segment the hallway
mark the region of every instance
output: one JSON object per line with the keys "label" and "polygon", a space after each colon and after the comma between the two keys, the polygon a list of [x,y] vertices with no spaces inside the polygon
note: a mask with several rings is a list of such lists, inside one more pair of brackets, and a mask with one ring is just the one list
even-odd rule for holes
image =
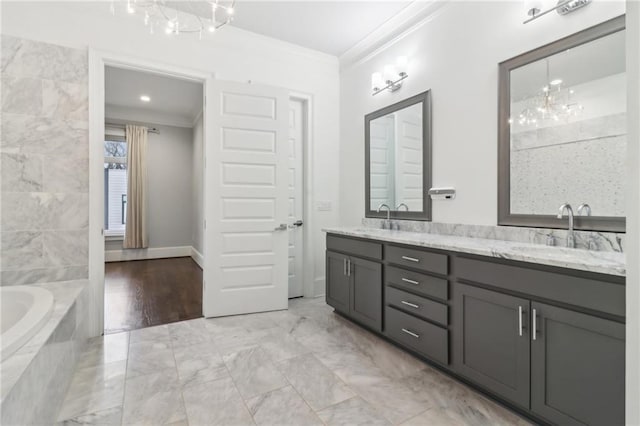
{"label": "hallway", "polygon": [[105,334],[109,334],[202,317],[202,270],[190,257],[176,258],[106,263],[105,268]]}

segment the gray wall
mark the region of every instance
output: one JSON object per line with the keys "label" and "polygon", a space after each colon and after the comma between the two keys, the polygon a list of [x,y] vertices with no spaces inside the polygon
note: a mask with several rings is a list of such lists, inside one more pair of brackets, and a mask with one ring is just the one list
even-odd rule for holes
{"label": "gray wall", "polygon": [[193,189],[193,206],[192,233],[192,245],[201,255],[203,252],[203,243],[204,233],[203,224],[204,218],[203,189],[204,177],[203,173],[204,157],[203,132],[203,121],[202,114],[197,121],[193,129],[193,146],[192,167]]}
{"label": "gray wall", "polygon": [[0,155],[1,159],[0,284],[11,285],[88,278],[88,231],[89,207],[88,184],[88,63],[86,50],[74,49],[2,35],[2,55],[1,74],[2,82]]}
{"label": "gray wall", "polygon": [[[192,174],[193,150],[192,129],[172,126],[154,125],[160,132],[159,134],[149,133],[148,155],[148,209],[147,218],[149,242],[149,248],[192,246],[193,194],[193,179]],[[122,249],[122,241],[106,241],[104,250],[115,250]]]}

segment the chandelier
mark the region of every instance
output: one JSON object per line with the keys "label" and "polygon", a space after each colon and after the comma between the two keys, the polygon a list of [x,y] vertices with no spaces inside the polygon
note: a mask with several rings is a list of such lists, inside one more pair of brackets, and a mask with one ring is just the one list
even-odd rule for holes
{"label": "chandelier", "polygon": [[[235,8],[235,0],[230,1],[212,0],[194,2],[188,1],[144,0],[126,0],[126,12],[131,15],[141,16],[144,24],[148,29],[150,34],[163,32],[169,35],[196,34],[201,38],[207,33],[213,33],[220,28],[232,22],[234,18]],[[111,13],[115,15],[115,0],[111,1]]]}
{"label": "chandelier", "polygon": [[547,84],[543,87],[541,92],[526,102],[526,106],[522,109],[517,118],[518,124],[522,126],[538,126],[547,122],[558,122],[562,121],[567,122],[573,117],[580,115],[585,108],[579,103],[572,100],[575,90],[563,87],[563,80],[559,78],[550,80],[549,73],[549,61],[547,58],[546,65],[546,78]]}

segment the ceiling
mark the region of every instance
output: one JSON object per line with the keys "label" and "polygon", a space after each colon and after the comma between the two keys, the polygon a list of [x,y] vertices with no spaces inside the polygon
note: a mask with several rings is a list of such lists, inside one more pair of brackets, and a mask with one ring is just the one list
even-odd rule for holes
{"label": "ceiling", "polygon": [[[129,112],[144,113],[144,117],[159,117],[154,123],[161,124],[168,121],[172,123],[193,123],[202,110],[203,100],[203,87],[201,83],[136,70],[105,67],[105,103],[108,110],[128,114]],[[143,102],[139,99],[142,94],[150,97],[150,102]]]}
{"label": "ceiling", "polygon": [[625,40],[625,32],[621,31],[559,53],[549,57],[549,79],[547,79],[547,60],[542,60],[531,63],[511,71],[511,99],[516,100],[522,100],[539,94],[548,81],[560,78],[563,82],[562,87],[570,87],[624,72],[626,67]]}
{"label": "ceiling", "polygon": [[[378,1],[263,1],[238,0],[235,4],[235,16],[232,26],[333,55],[340,56],[413,2],[409,0]],[[211,18],[211,6],[205,1],[176,1],[169,2],[172,7],[207,18]]]}

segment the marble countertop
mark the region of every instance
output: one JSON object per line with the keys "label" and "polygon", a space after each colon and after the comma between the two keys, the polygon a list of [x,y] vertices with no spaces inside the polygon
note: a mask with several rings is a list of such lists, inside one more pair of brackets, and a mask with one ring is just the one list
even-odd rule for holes
{"label": "marble countertop", "polygon": [[625,257],[623,253],[594,251],[508,241],[415,232],[400,231],[359,227],[343,227],[341,228],[324,228],[324,232],[348,236],[372,239],[382,241],[472,254],[572,269],[619,276],[626,276]]}

